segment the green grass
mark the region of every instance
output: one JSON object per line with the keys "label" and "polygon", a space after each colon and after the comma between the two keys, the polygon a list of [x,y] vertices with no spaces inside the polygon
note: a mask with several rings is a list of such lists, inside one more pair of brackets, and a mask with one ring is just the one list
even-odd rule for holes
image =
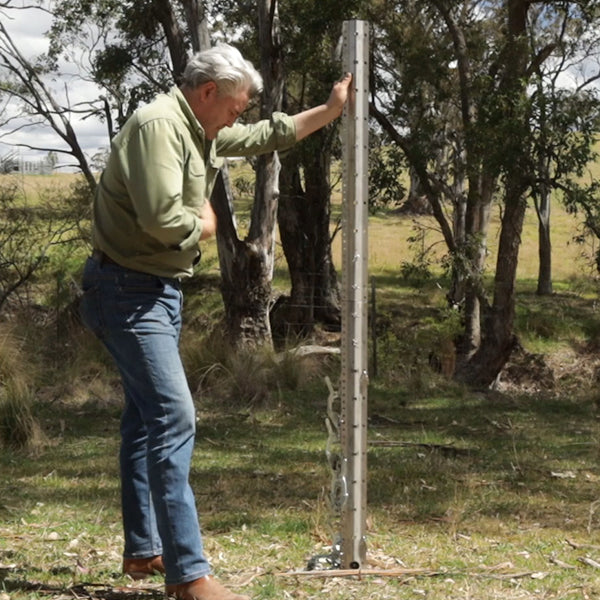
{"label": "green grass", "polygon": [[[369,506],[368,553],[380,575],[343,579],[288,575],[289,571],[303,570],[310,557],[326,552],[339,524],[326,503],[330,480],[324,454],[326,434],[323,422],[326,387],[316,382],[275,409],[239,412],[206,405],[201,408],[192,479],[201,513],[208,552],[220,577],[231,583],[250,581],[243,589],[262,599],[302,592],[300,597],[363,598],[412,598],[424,593],[433,598],[566,598],[585,591],[591,597],[600,592],[597,570],[580,561],[586,558],[600,559],[597,543],[600,524],[597,406],[590,397],[508,395],[497,393],[473,395],[448,384],[433,386],[429,394],[402,394],[402,402],[390,390],[374,381],[370,397]],[[48,597],[48,589],[82,585],[95,593],[97,583],[109,587],[133,584],[119,575],[121,541],[116,463],[119,402],[117,398],[107,403],[57,401],[51,407],[40,405],[38,414],[54,442],[36,457],[1,453],[0,558],[3,582],[11,598]],[[428,570],[422,575],[386,576],[397,568]],[[30,584],[41,585],[41,592],[31,595]],[[151,581],[154,590],[161,580]]]}
{"label": "green grass", "polygon": [[[220,313],[216,253],[208,244],[199,276],[187,286],[183,350],[198,408],[198,433],[192,473],[208,554],[218,576],[229,586],[258,600],[276,599],[389,600],[424,598],[436,600],[496,599],[583,600],[600,596],[600,547],[599,394],[596,389],[600,327],[596,284],[587,273],[582,248],[569,244],[575,227],[571,217],[556,207],[555,295],[544,299],[535,295],[535,223],[528,220],[519,275],[516,329],[528,354],[516,360],[494,391],[474,393],[430,370],[428,356],[455,330],[457,316],[444,308],[444,280],[434,261],[432,278],[413,288],[398,274],[401,263],[412,259],[406,239],[413,222],[390,213],[371,218],[371,273],[377,289],[378,374],[371,377],[369,400],[368,503],[367,548],[371,575],[337,577],[335,571],[309,575],[304,569],[311,558],[328,553],[341,525],[328,503],[331,478],[325,454],[327,442],[325,374],[337,383],[339,359],[276,362],[271,354],[234,359],[223,355],[207,336]],[[20,359],[8,364],[34,392],[34,414],[44,434],[44,444],[30,451],[0,450],[0,600],[88,598],[162,598],[161,578],[135,584],[119,574],[122,548],[117,459],[121,393],[116,375],[100,345],[74,323],[53,320],[61,312],[48,300],[48,312],[14,313],[10,331],[17,331]],[[277,286],[287,285],[282,264]]]}

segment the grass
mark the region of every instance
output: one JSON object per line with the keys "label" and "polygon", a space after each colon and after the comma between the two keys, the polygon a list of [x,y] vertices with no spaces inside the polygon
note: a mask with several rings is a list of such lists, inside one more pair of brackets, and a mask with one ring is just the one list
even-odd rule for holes
{"label": "grass", "polygon": [[[443,274],[432,265],[433,277],[414,288],[399,276],[399,264],[412,258],[405,240],[414,223],[395,214],[371,218],[371,274],[377,286],[378,374],[372,377],[369,394],[368,509],[367,545],[370,574],[339,577],[335,571],[306,572],[309,559],[328,553],[341,524],[328,505],[331,477],[324,452],[327,444],[325,374],[338,381],[339,359],[278,361],[270,354],[232,358],[225,355],[206,335],[220,310],[214,255],[210,246],[204,251],[205,266],[188,290],[182,346],[198,408],[198,433],[192,473],[208,554],[217,575],[232,588],[259,600],[277,599],[388,600],[424,598],[436,600],[545,599],[582,600],[600,597],[599,395],[597,386],[599,331],[595,283],[586,274],[582,250],[568,242],[577,225],[556,207],[555,295],[544,299],[535,295],[535,223],[527,222],[518,284],[517,331],[528,354],[516,358],[493,391],[476,394],[430,370],[428,356],[454,328],[456,316],[444,309]],[[35,394],[33,410],[45,439],[35,452],[0,448],[0,600],[88,597],[105,599],[162,597],[162,581],[158,577],[135,583],[120,575],[121,536],[117,460],[121,394],[117,377],[99,344],[77,326],[26,314],[13,316],[12,331],[20,332],[5,373],[18,373]]]}
{"label": "grass", "polygon": [[[600,593],[597,569],[582,560],[600,560],[597,542],[600,525],[597,412],[591,393],[578,397],[493,394],[475,396],[448,384],[433,386],[429,393],[398,400],[390,390],[375,381],[370,392],[369,509],[368,549],[373,568],[382,570],[381,575],[342,579],[288,574],[303,569],[310,557],[326,552],[338,525],[327,504],[329,476],[324,455],[326,437],[322,417],[326,388],[318,382],[290,396],[277,408],[244,411],[224,410],[206,403],[201,409],[192,481],[201,511],[207,549],[218,574],[231,584],[249,582],[243,587],[257,598],[291,597],[370,598],[582,598]],[[31,585],[40,585],[39,597],[57,596],[76,585],[98,594],[97,587],[135,586],[118,574],[121,542],[116,464],[119,400],[116,388],[114,398],[74,404],[63,399],[39,408],[44,427],[54,441],[39,457],[2,453],[0,552],[5,587],[11,598],[32,597]],[[147,595],[160,588],[159,579],[137,587]],[[407,575],[385,576],[394,569],[406,569]]]}

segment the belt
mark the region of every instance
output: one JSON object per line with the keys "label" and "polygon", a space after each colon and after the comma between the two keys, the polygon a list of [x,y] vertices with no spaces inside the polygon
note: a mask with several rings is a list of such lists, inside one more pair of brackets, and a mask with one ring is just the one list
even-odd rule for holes
{"label": "belt", "polygon": [[102,251],[97,249],[93,249],[91,256],[94,261],[98,262],[101,266],[103,263],[110,264],[120,266],[116,261],[111,258],[105,253]]}

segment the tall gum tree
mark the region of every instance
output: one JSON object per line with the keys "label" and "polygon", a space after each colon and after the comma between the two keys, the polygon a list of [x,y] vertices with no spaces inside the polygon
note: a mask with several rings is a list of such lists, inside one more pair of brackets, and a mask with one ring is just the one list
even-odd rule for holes
{"label": "tall gum tree", "polygon": [[[535,182],[533,153],[531,81],[536,69],[550,57],[556,45],[554,24],[556,15],[569,9],[582,18],[581,3],[530,2],[526,0],[510,0],[494,3],[467,1],[461,2],[409,0],[401,3],[381,1],[373,4],[373,16],[381,42],[376,48],[376,71],[372,114],[394,142],[402,146],[408,161],[419,177],[449,250],[458,299],[463,298],[464,332],[457,346],[456,378],[476,386],[487,386],[493,381],[506,362],[514,346],[515,286],[520,243],[528,196]],[[492,204],[497,200],[502,208],[502,220],[490,301],[483,277],[487,252],[487,232]],[[546,18],[537,19],[538,27],[544,26],[541,45],[534,47],[529,44],[532,7],[544,9]],[[454,157],[452,170],[441,171],[432,157],[440,156],[440,145]],[[458,219],[446,216],[446,207],[461,211]],[[452,185],[455,176],[464,176],[464,186]],[[456,197],[455,190],[466,190]]]}

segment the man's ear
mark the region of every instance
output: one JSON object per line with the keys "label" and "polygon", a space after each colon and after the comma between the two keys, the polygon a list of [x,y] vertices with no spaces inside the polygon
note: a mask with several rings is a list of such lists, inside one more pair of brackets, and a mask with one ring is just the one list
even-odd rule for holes
{"label": "man's ear", "polygon": [[216,97],[218,91],[216,83],[213,81],[209,81],[202,84],[199,89],[199,96],[202,101],[206,101],[211,99],[212,97]]}

